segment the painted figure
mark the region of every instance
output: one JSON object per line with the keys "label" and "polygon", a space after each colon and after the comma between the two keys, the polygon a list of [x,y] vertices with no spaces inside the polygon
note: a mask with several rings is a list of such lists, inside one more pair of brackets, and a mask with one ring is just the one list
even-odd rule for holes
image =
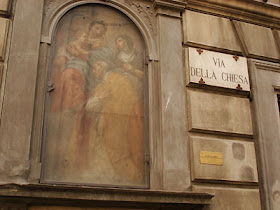
{"label": "painted figure", "polygon": [[[129,79],[117,69],[112,69],[113,64],[110,60],[110,57],[99,56],[94,62],[92,66],[92,73],[96,79],[100,81],[97,87],[91,93],[85,108],[88,112],[99,113],[94,115],[96,122],[93,129],[89,129],[93,132],[96,131],[95,135],[91,135],[91,143],[98,141],[103,145],[103,153],[106,153],[109,162],[106,167],[110,164],[115,173],[103,175],[104,180],[108,176],[107,178],[120,184],[129,183],[139,184],[143,182],[144,178],[144,145],[143,130],[140,128],[135,126],[139,120],[143,122],[143,116],[139,116],[139,114],[135,108],[140,103],[139,98]],[[95,145],[94,143],[91,151],[96,151],[92,159],[96,159],[96,154],[98,151],[94,150]],[[97,166],[92,166],[93,168]]]}
{"label": "painted figure", "polygon": [[128,72],[136,77],[142,79],[144,78],[143,65],[143,58],[140,57],[133,43],[132,39],[128,36],[124,34],[119,36],[116,39],[116,44],[118,51],[116,62],[117,66],[121,68],[127,72]]}
{"label": "painted figure", "polygon": [[[144,161],[144,155],[143,157],[144,152],[143,148],[144,140],[144,87],[143,89],[144,83],[143,84],[144,76],[144,70],[143,72],[144,65],[143,56],[140,56],[136,49],[135,45],[130,36],[124,34],[117,37],[115,41],[118,51],[115,62],[120,71],[122,71],[124,75],[128,78],[131,84],[135,91],[138,98],[138,103],[134,104],[133,110],[137,117],[133,119],[131,119],[130,123],[131,131],[134,131],[128,133],[128,138],[133,139],[129,145],[131,150],[135,154],[139,154],[132,157],[135,162],[139,163]],[[134,132],[137,128],[139,132]]]}
{"label": "painted figure", "polygon": [[[55,85],[55,90],[50,94],[51,104],[48,123],[48,138],[50,139],[48,142],[47,147],[54,147],[54,149],[48,149],[47,151],[52,153],[53,159],[53,164],[50,160],[49,163],[52,170],[56,171],[57,178],[63,177],[71,171],[75,171],[78,168],[86,167],[87,156],[86,158],[86,151],[88,144],[88,138],[87,131],[89,122],[84,113],[84,105],[87,99],[88,73],[89,65],[87,61],[87,55],[91,54],[84,49],[87,43],[87,34],[84,32],[78,32],[75,41],[68,44],[66,48],[67,55],[67,59],[64,65],[60,67],[60,71],[58,68],[53,76],[53,81]],[[78,154],[78,157],[72,158]]]}
{"label": "painted figure", "polygon": [[76,35],[77,39],[69,44],[67,47],[67,52],[68,50],[70,54],[76,57],[80,57],[78,56],[84,57],[90,54],[90,52],[86,50],[88,37],[87,33],[83,31],[78,31]]}
{"label": "painted figure", "polygon": [[89,43],[92,50],[95,49],[101,48],[106,46],[107,44],[105,35],[107,30],[107,28],[104,22],[99,20],[96,20],[92,22],[91,23],[89,26]]}

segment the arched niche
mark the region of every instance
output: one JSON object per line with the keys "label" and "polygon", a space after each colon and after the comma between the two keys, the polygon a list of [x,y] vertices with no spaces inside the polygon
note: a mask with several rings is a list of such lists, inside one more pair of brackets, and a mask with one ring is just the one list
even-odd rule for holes
{"label": "arched niche", "polygon": [[148,57],[150,61],[158,61],[158,53],[157,53],[155,36],[156,32],[156,26],[152,24],[153,20],[150,19],[155,19],[153,12],[149,14],[150,13],[145,13],[144,19],[150,20],[146,24],[142,17],[139,12],[140,11],[136,12],[131,8],[130,4],[126,4],[124,0],[124,2],[116,0],[105,1],[103,0],[78,0],[80,1],[73,0],[69,0],[62,3],[58,6],[49,14],[45,18],[44,25],[42,31],[42,35],[41,39],[43,43],[51,44],[53,40],[53,34],[55,33],[57,25],[61,18],[68,12],[75,7],[87,4],[94,4],[107,5],[111,7],[116,9],[124,14],[130,19],[132,20],[142,34],[145,39],[146,48]]}
{"label": "arched niche", "polygon": [[49,183],[83,185],[122,186],[144,188],[148,188],[148,176],[149,172],[147,162],[145,158],[148,153],[147,134],[147,106],[147,80],[145,60],[147,46],[142,34],[131,19],[119,10],[104,4],[93,3],[89,4],[78,5],[65,13],[57,23],[51,42],[51,55],[49,77],[53,84],[54,89],[46,96],[46,112],[44,122],[44,133],[41,180],[42,183]]}

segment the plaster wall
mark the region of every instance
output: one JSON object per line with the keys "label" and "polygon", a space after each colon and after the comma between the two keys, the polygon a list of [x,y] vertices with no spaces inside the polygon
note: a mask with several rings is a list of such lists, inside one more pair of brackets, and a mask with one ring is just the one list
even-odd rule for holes
{"label": "plaster wall", "polygon": [[189,130],[201,130],[237,134],[252,136],[253,135],[252,124],[252,118],[250,108],[250,104],[248,99],[224,95],[209,93],[198,91],[187,91],[189,107]]}
{"label": "plaster wall", "polygon": [[5,92],[2,111],[0,132],[1,140],[0,152],[1,154],[1,178],[2,182],[12,181],[13,182],[26,182],[27,180],[29,165],[29,155],[30,141],[32,125],[35,94],[35,84],[37,72],[42,16],[43,1],[28,0],[26,1],[18,1],[14,12],[15,14],[13,22],[14,26],[11,36],[11,42],[9,58],[7,63],[8,67],[5,84]]}
{"label": "plaster wall", "polygon": [[[256,203],[255,209],[260,209],[260,199],[258,187],[258,174],[263,169],[257,168],[257,160],[255,150],[257,151],[254,142],[258,140],[254,133],[253,125],[255,124],[251,101],[249,100],[250,96],[239,91],[234,92],[226,89],[201,85],[193,85],[189,84],[187,87],[187,114],[189,135],[191,147],[191,157],[192,163],[191,168],[193,190],[209,188],[216,196],[209,208],[218,209],[250,209],[242,200],[242,194],[246,192],[246,199],[252,198]],[[183,16],[184,42],[186,46],[205,49],[248,57],[254,57],[277,61],[279,57],[278,41],[271,29],[226,18],[187,10]],[[206,164],[202,162],[200,152],[212,152],[222,155],[223,163],[221,164],[210,163]],[[238,148],[239,152],[244,149],[244,161],[239,161],[233,151],[233,145],[240,145]],[[241,201],[229,204],[231,199]],[[190,74],[189,68],[186,68],[186,75]],[[219,190],[218,183],[224,185]],[[271,84],[268,78],[265,84]],[[251,163],[245,163],[245,157]],[[230,196],[231,198],[226,198],[223,196]],[[243,182],[247,183],[244,188]],[[249,68],[249,72],[254,70]],[[266,73],[262,73],[264,78]],[[267,103],[272,103],[270,99]]]}
{"label": "plaster wall", "polygon": [[185,111],[184,82],[184,73],[182,70],[182,50],[181,43],[182,37],[180,31],[180,20],[176,18],[171,19],[164,16],[159,16],[160,38],[160,53],[161,61],[160,59],[161,77],[161,86],[162,120],[163,152],[164,156],[163,163],[163,167],[164,189],[172,190],[187,190],[189,186],[190,178],[188,174],[189,170],[188,164],[187,147],[187,143],[185,138],[186,132],[186,116]]}
{"label": "plaster wall", "polygon": [[[246,43],[246,48],[248,49],[248,53],[252,55],[267,57],[272,58],[279,59],[279,57],[275,38],[274,37],[271,29],[246,23],[238,22],[236,27],[239,27],[244,38],[244,42]],[[263,40],[261,41],[258,40]]]}
{"label": "plaster wall", "polygon": [[226,18],[223,18],[211,15],[185,10],[183,17],[184,41],[185,44],[191,43],[209,46],[216,48],[226,49],[239,52],[242,50],[238,41],[238,37],[236,37],[234,29],[230,20]]}
{"label": "plaster wall", "polygon": [[205,186],[206,187],[197,185],[193,187],[193,190],[197,192],[205,192],[215,193],[215,198],[213,198],[211,205],[208,206],[203,209],[208,210],[218,210],[216,209],[227,210],[243,209],[250,210],[260,210],[261,206],[259,200],[259,191],[256,189],[242,189],[231,187],[225,187]]}
{"label": "plaster wall", "polygon": [[279,94],[280,80],[280,76],[279,65],[255,60],[251,60],[250,65],[254,73],[252,77],[256,85],[253,89],[254,95],[255,95],[254,108],[257,120],[256,127],[256,134],[258,137],[258,150],[261,155],[259,163],[261,168],[260,172],[260,176],[262,176],[265,184],[262,196],[267,199],[266,207],[272,209],[277,209],[280,207],[279,200],[277,195],[280,189],[279,180],[279,172],[280,168],[278,163],[280,131],[279,105],[277,102],[277,94]]}

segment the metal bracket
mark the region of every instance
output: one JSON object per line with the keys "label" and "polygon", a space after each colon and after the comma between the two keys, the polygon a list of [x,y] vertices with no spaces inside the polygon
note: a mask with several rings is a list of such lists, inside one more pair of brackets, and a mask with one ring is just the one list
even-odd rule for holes
{"label": "metal bracket", "polygon": [[145,154],[145,162],[148,166],[150,163],[150,155],[149,154]]}
{"label": "metal bracket", "polygon": [[47,88],[47,92],[52,92],[55,88],[55,87],[54,83],[49,83]]}

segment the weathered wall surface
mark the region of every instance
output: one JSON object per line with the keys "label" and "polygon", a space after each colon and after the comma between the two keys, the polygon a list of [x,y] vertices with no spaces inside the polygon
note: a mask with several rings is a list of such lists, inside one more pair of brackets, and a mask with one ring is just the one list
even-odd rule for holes
{"label": "weathered wall surface", "polygon": [[244,209],[249,210],[260,209],[260,203],[257,201],[259,196],[259,191],[254,189],[245,189],[235,188],[231,186],[229,187],[210,186],[208,187],[199,186],[195,186],[194,185],[193,190],[198,192],[205,191],[203,192],[215,193],[215,197],[212,200],[212,204],[207,207],[204,208],[204,210],[212,210],[221,209],[225,210]]}
{"label": "weathered wall surface", "polygon": [[3,92],[5,80],[7,65],[9,46],[9,40],[11,29],[12,22],[10,18],[11,10],[11,3],[7,0],[3,0],[0,4],[0,114],[1,116],[2,108],[3,96]]}
{"label": "weathered wall surface", "polygon": [[1,119],[1,126],[0,130],[1,140],[0,152],[2,157],[1,160],[1,181],[10,182],[26,182],[29,172],[29,152],[31,136],[36,82],[38,58],[39,54],[40,37],[41,29],[42,17],[43,1],[27,0],[29,1],[17,1],[17,5],[14,5],[13,28],[10,40],[11,44],[8,58],[6,63],[8,67],[5,77],[5,84],[3,105]]}
{"label": "weathered wall surface", "polygon": [[280,168],[278,163],[280,131],[279,114],[279,101],[277,104],[277,97],[280,93],[280,76],[279,72],[280,68],[279,64],[274,64],[267,62],[262,62],[258,60],[250,60],[250,66],[253,71],[252,78],[255,82],[256,86],[252,90],[255,96],[254,107],[255,115],[257,120],[256,127],[256,136],[258,136],[258,144],[260,172],[264,182],[268,183],[264,187],[264,195],[267,200],[267,208],[274,209],[279,209],[280,205],[279,198],[280,187],[279,180],[280,180],[279,173]]}
{"label": "weathered wall surface", "polygon": [[[265,139],[262,134],[256,135],[253,127],[256,123],[256,119],[252,110],[252,102],[245,96],[237,92],[233,93],[225,89],[217,89],[208,87],[201,85],[187,87],[187,98],[189,134],[191,144],[192,176],[194,190],[204,191],[206,187],[216,194],[213,200],[213,205],[208,208],[213,209],[249,209],[253,206],[241,201],[229,204],[231,199],[225,197],[230,196],[235,201],[241,199],[243,193],[246,193],[246,199],[253,199],[256,206],[251,209],[260,209],[259,197],[258,188],[255,184],[258,180],[257,169],[256,164],[260,157],[264,158],[265,156],[261,148],[265,146],[270,148],[269,138],[273,138],[270,133],[276,133],[275,139],[279,139],[278,134],[279,117],[277,113],[277,107],[275,91],[272,87],[274,83],[279,80],[277,71],[272,62],[270,67],[264,68],[267,70],[274,70],[274,79],[268,75],[273,74],[263,71],[255,76],[251,75],[257,71],[253,64],[249,67],[251,87],[254,91],[250,96],[256,107],[263,106],[260,104],[268,103],[262,107],[274,106],[266,110],[270,113],[270,117],[266,114],[267,118],[274,121],[277,127],[272,126],[270,132],[264,132],[268,135]],[[184,38],[185,47],[194,47],[207,49],[254,58],[262,59],[270,61],[279,62],[279,36],[277,32],[268,27],[261,26],[227,18],[186,10],[183,16]],[[223,158],[223,164],[202,164],[201,161],[202,156],[198,153],[202,151],[207,151],[216,152],[217,155],[221,154]],[[261,177],[261,184],[273,174],[272,170],[277,170],[276,163],[273,167],[270,163],[270,171],[264,175],[265,168],[258,162],[258,173]],[[265,187],[261,187],[262,191],[262,205],[264,209],[276,209],[274,201],[266,206],[265,199],[269,190],[265,191]],[[264,97],[269,94],[261,87],[261,83],[266,84],[271,92],[270,99]],[[226,187],[221,191],[219,185],[213,184],[213,182],[222,184]],[[244,190],[244,186],[241,182],[247,182],[248,191]],[[186,59],[187,73],[187,82],[189,71],[187,62],[188,57]],[[260,80],[252,80],[253,76]],[[258,120],[263,123],[264,118]],[[265,100],[260,103],[261,97]],[[274,183],[278,182],[275,176]],[[264,113],[264,109],[258,112]],[[233,135],[239,133],[239,137]],[[196,6],[188,5],[191,8]],[[268,185],[273,186],[273,182]],[[275,187],[271,192],[279,187]],[[235,6],[239,5],[236,1]],[[253,97],[257,94],[258,98]],[[270,124],[267,120],[266,125]],[[255,155],[255,147],[257,152]],[[277,148],[274,148],[276,153]]]}

